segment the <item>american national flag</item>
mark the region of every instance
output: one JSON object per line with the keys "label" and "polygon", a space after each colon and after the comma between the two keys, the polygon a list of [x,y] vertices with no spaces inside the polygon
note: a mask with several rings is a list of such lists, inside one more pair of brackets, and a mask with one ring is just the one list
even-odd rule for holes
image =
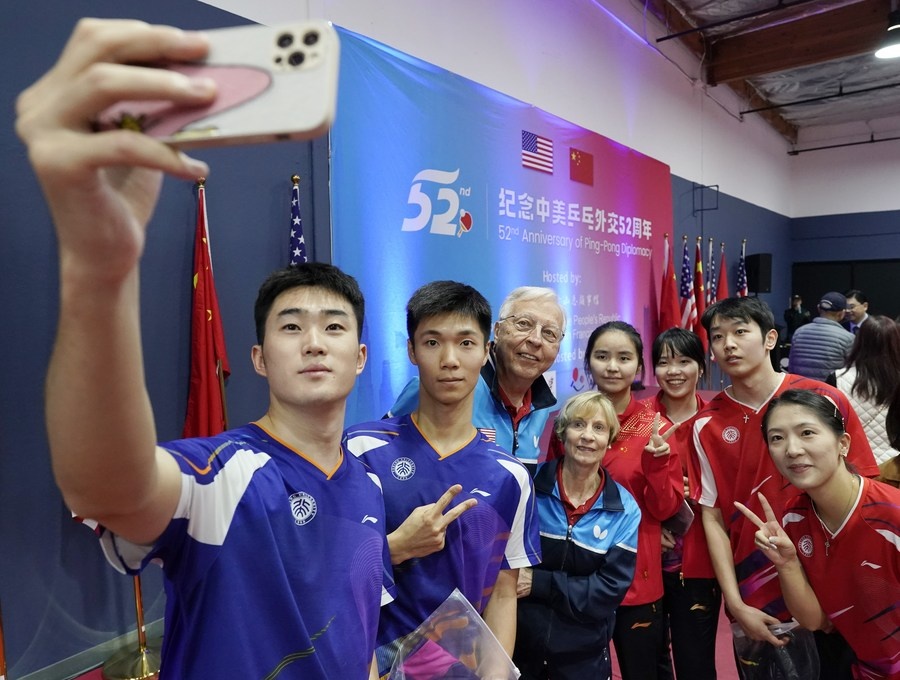
{"label": "american national flag", "polygon": [[681,327],[692,331],[697,321],[697,312],[694,300],[693,279],[693,275],[686,236],[683,241],[683,256],[681,274],[679,295],[681,302]]}
{"label": "american national flag", "polygon": [[304,263],[308,261],[307,253],[303,231],[299,205],[300,205],[299,177],[295,174],[292,178],[293,183],[291,207],[290,248],[290,266],[294,266],[300,263]]}
{"label": "american national flag", "polygon": [[742,244],[741,253],[739,261],[737,280],[737,285],[736,297],[746,297],[749,295],[745,256],[745,248],[746,240]]}
{"label": "american national flag", "polygon": [[550,174],[553,174],[553,141],[537,135],[528,131],[522,130],[522,144],[521,161],[523,166],[529,168]]}
{"label": "american national flag", "polygon": [[713,250],[713,239],[709,237],[708,246],[708,259],[707,274],[706,297],[706,305],[709,306],[716,301],[716,291],[717,287],[716,268]]}

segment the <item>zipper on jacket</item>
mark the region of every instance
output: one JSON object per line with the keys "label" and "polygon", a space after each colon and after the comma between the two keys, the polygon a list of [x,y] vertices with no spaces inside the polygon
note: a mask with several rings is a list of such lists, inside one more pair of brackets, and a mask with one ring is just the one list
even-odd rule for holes
{"label": "zipper on jacket", "polygon": [[[564,550],[561,561],[561,569],[564,568],[574,528],[574,525],[568,525],[567,530]],[[544,646],[545,651],[549,648],[549,643],[551,635],[553,619],[555,615],[551,607],[550,612],[550,619],[548,623]]]}

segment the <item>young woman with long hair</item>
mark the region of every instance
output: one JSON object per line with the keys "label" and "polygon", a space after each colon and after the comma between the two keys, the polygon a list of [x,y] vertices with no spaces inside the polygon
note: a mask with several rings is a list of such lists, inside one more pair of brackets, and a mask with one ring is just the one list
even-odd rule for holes
{"label": "young woman with long hair", "polygon": [[840,412],[831,400],[815,391],[790,389],[772,400],[763,419],[763,429],[771,457],[781,474],[803,493],[785,504],[783,519],[776,516],[762,493],[758,496],[765,515],[764,520],[739,503],[734,503],[757,528],[755,543],[775,566],[789,612],[803,627],[813,630],[838,629],[857,656],[853,669],[854,679],[900,678],[900,606],[900,489],[857,475],[845,462],[851,441]]}
{"label": "young woman with long hair", "polygon": [[878,465],[882,464],[900,453],[897,449],[892,447],[886,431],[885,419],[892,398],[900,382],[900,326],[888,316],[871,315],[859,327],[854,343],[842,369],[836,371],[836,385],[848,398],[862,423]]}

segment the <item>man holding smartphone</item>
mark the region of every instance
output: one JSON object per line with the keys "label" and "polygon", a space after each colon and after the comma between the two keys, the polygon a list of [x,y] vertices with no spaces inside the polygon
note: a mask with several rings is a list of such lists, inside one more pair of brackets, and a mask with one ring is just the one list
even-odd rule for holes
{"label": "man holding smartphone", "polygon": [[164,172],[189,181],[208,173],[208,167],[145,135],[123,130],[91,133],[96,115],[118,101],[151,99],[198,106],[214,100],[216,87],[207,79],[126,64],[203,59],[208,43],[202,35],[134,21],[82,20],[53,68],[19,97],[17,128],[48,201],[58,237],[61,291],[59,325],[46,385],[46,417],[55,476],[70,510],[103,525],[102,544],[111,563],[135,573],[152,560],[162,561],[167,581],[166,633],[160,678],[262,678],[281,673],[300,678],[365,678],[375,671],[372,663],[380,604],[390,600],[390,570],[381,491],[364,466],[340,447],[347,396],[366,362],[366,347],[360,343],[364,303],[356,281],[331,265],[311,264],[276,272],[261,287],[255,310],[258,343],[252,350],[253,367],[269,384],[270,407],[258,421],[217,436],[157,444],[153,413],[144,380],[140,320],[139,265]]}

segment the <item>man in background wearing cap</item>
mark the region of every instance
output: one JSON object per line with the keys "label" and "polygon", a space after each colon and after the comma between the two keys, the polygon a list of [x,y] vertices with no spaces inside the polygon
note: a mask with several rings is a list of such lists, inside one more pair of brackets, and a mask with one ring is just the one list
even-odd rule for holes
{"label": "man in background wearing cap", "polygon": [[847,305],[846,297],[838,292],[827,292],[818,303],[818,316],[809,323],[796,330],[792,339],[789,360],[789,372],[824,381],[833,372],[842,366],[854,340],[854,336],[841,325]]}
{"label": "man in background wearing cap", "polygon": [[786,325],[786,332],[785,341],[790,343],[796,330],[811,321],[811,312],[802,306],[802,297],[796,293],[791,297],[790,307],[784,311],[784,318]]}

